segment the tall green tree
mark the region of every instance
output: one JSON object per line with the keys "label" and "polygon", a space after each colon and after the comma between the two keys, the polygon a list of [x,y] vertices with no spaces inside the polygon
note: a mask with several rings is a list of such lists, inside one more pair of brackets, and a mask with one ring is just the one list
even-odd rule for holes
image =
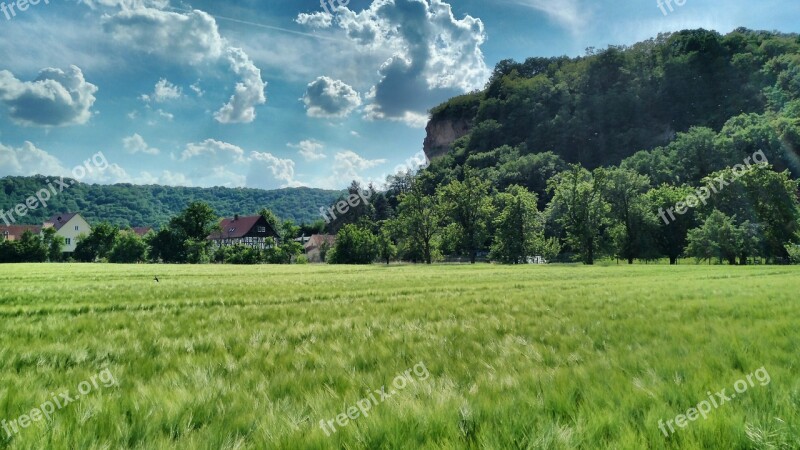
{"label": "tall green tree", "polygon": [[43,244],[47,249],[48,261],[53,262],[58,262],[63,260],[63,248],[66,242],[64,237],[57,234],[56,228],[49,227],[42,230],[42,236]]}
{"label": "tall green tree", "polygon": [[465,166],[463,170],[464,174],[464,181],[456,180],[438,189],[439,202],[442,214],[456,225],[458,244],[458,249],[469,255],[470,263],[475,264],[478,251],[482,250],[488,237],[488,225],[494,211],[489,192],[491,182],[479,180],[476,169]]}
{"label": "tall green tree", "polygon": [[491,259],[508,264],[524,264],[530,256],[543,256],[547,261],[558,255],[559,247],[556,238],[545,239],[543,218],[537,207],[537,201],[536,194],[530,192],[522,186],[512,185],[504,192],[497,195],[496,199],[498,214],[494,221],[495,233],[490,255]]}
{"label": "tall green tree", "polygon": [[685,185],[680,187],[664,184],[656,188],[650,190],[646,195],[651,208],[650,214],[657,219],[654,231],[655,246],[660,253],[668,257],[671,265],[676,265],[687,245],[687,237],[689,230],[696,227],[696,210],[690,209],[683,215],[673,213],[674,219],[668,215],[666,211],[674,208],[680,202],[684,202],[689,195],[693,195],[695,191]]}
{"label": "tall green tree", "polygon": [[603,245],[603,232],[609,224],[610,205],[605,200],[603,194],[605,181],[603,178],[604,172],[600,171],[594,175],[579,165],[573,164],[568,170],[557,175],[549,181],[548,189],[553,193],[553,199],[548,207],[547,215],[550,220],[559,225],[566,235],[566,241],[570,247],[576,251],[583,263],[593,265]]}
{"label": "tall green tree", "polygon": [[415,179],[410,192],[401,195],[397,221],[398,229],[407,242],[411,252],[419,256],[426,264],[431,264],[435,253],[436,240],[439,236],[442,219],[441,210],[434,196],[426,195],[424,188],[419,179]]}
{"label": "tall green tree", "polygon": [[688,243],[685,253],[689,256],[694,257],[698,260],[710,260],[715,257],[721,263],[726,260],[732,265],[736,263],[736,258],[742,250],[742,230],[735,225],[735,219],[726,215],[718,210],[714,210],[700,227],[690,230],[687,237]]}
{"label": "tall green tree", "polygon": [[101,222],[93,227],[89,235],[79,240],[73,256],[79,261],[86,262],[93,262],[99,259],[103,259],[107,258],[113,246],[119,232],[119,228],[107,222]]}
{"label": "tall green tree", "polygon": [[618,168],[597,169],[596,173],[600,174],[606,181],[603,185],[603,194],[610,207],[610,217],[615,228],[614,236],[615,251],[617,256],[632,264],[635,259],[647,256],[654,256],[651,251],[654,246],[652,240],[654,230],[656,226],[655,217],[652,213],[646,194],[649,188],[650,182],[647,177],[630,170]]}

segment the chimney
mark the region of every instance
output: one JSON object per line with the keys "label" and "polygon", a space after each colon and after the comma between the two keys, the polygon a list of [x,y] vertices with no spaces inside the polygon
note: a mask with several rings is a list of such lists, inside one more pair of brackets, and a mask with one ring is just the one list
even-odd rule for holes
{"label": "chimney", "polygon": [[239,215],[237,214],[235,214],[234,219],[234,221],[238,221],[239,219]]}

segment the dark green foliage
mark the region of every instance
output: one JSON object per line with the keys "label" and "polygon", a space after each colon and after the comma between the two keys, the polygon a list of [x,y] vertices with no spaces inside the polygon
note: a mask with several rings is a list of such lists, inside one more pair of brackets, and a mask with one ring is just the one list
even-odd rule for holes
{"label": "dark green foliage", "polygon": [[145,241],[133,232],[125,229],[117,234],[113,247],[108,256],[108,262],[126,264],[143,262],[146,256],[147,248]]}
{"label": "dark green foliage", "polygon": [[[232,217],[236,214],[254,214],[266,206],[282,220],[293,220],[299,223],[313,223],[319,219],[319,206],[330,205],[341,192],[306,188],[293,188],[269,191],[243,188],[199,188],[156,186],[135,186],[127,184],[109,185],[92,185],[77,183],[50,200],[48,207],[30,211],[21,223],[40,225],[55,212],[79,212],[90,224],[105,221],[120,227],[144,226],[157,227],[167,222],[182,211],[191,201],[202,201],[214,209],[220,216]],[[53,177],[35,176],[31,177],[7,177],[0,179],[0,208],[8,210],[46,186]]]}
{"label": "dark green foliage", "polygon": [[379,254],[379,244],[378,239],[370,230],[362,228],[352,224],[347,224],[339,230],[334,248],[328,252],[326,260],[332,264],[370,264],[378,258]]}
{"label": "dark green foliage", "polygon": [[776,112],[788,107],[800,96],[800,46],[795,35],[739,29],[724,36],[712,31],[699,29],[667,34],[630,46],[611,46],[601,51],[590,50],[584,58],[530,58],[523,63],[507,60],[499,62],[484,91],[455,98],[431,110],[432,120],[454,120],[472,124],[472,132],[453,146],[454,164],[462,164],[468,156],[492,151],[504,145],[514,148],[524,144],[530,153],[552,151],[569,163],[579,163],[590,169],[603,165],[615,164],[638,151],[667,144],[677,132],[687,132],[693,127],[704,127],[716,133],[732,117],[745,113],[763,113],[769,108]]}
{"label": "dark green foliage", "polygon": [[93,262],[98,259],[103,259],[107,258],[113,247],[120,229],[107,222],[102,222],[93,226],[91,233],[78,241],[73,257],[77,260],[83,262]]}

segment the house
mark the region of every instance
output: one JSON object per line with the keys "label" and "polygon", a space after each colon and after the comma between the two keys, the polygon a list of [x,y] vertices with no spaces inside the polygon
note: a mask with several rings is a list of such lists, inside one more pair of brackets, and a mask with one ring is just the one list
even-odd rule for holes
{"label": "house", "polygon": [[35,235],[39,235],[41,233],[42,227],[33,225],[12,225],[10,226],[0,226],[0,241],[16,241],[20,240],[23,234],[27,231],[29,231]]}
{"label": "house", "polygon": [[78,213],[64,213],[55,215],[43,223],[42,229],[51,228],[55,228],[56,235],[64,237],[65,241],[64,247],[62,248],[64,253],[70,253],[74,252],[76,247],[79,236],[84,235],[85,236],[91,234],[91,227],[87,221]]}
{"label": "house", "polygon": [[231,246],[239,244],[255,248],[264,249],[270,248],[276,245],[279,236],[275,229],[266,220],[263,216],[255,216],[241,217],[237,215],[231,219],[226,218],[221,221],[219,230],[208,236],[207,239],[213,241],[218,247],[227,246]]}
{"label": "house", "polygon": [[332,235],[325,235],[315,234],[310,237],[304,246],[305,252],[309,262],[316,263],[324,262],[322,256],[323,246],[328,246],[326,250],[331,248],[335,245],[336,236]]}

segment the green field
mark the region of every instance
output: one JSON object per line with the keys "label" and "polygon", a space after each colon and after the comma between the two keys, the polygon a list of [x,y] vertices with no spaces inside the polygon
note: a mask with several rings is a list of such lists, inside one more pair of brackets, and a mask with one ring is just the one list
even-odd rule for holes
{"label": "green field", "polygon": [[[27,449],[183,448],[188,449],[338,448],[635,449],[800,449],[800,267],[659,266],[395,266],[391,267],[283,266],[12,265],[0,267],[0,419],[16,420],[61,392],[77,392],[79,384],[108,369],[117,385],[98,384],[91,392],[11,435],[0,428],[0,448]],[[764,367],[770,383],[758,383],[666,438],[658,426],[726,388],[730,395],[736,382]],[[344,426],[333,421],[337,432],[324,432],[319,422],[335,419],[384,386],[388,393],[396,376],[413,368],[406,385]]]}

